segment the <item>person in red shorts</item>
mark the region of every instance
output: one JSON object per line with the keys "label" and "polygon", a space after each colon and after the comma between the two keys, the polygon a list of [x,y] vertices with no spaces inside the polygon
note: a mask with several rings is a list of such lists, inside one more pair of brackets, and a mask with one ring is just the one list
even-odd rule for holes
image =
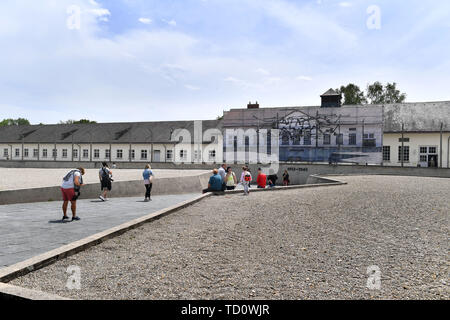
{"label": "person in red shorts", "polygon": [[257,188],[266,188],[267,178],[265,174],[263,173],[262,172],[261,168],[258,168],[257,184]]}
{"label": "person in red shorts", "polygon": [[77,169],[69,171],[63,179],[61,187],[62,194],[63,198],[63,203],[62,208],[63,212],[63,216],[62,220],[64,221],[68,219],[67,213],[67,209],[69,201],[71,202],[72,221],[76,221],[81,219],[76,215],[76,201],[80,194],[80,187],[83,186],[82,176],[85,172],[84,168],[77,168]]}

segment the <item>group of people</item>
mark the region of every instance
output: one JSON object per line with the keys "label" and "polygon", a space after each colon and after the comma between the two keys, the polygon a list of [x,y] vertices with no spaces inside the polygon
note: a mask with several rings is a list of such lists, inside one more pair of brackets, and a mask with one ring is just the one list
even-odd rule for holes
{"label": "group of people", "polygon": [[[72,221],[76,221],[81,219],[76,215],[76,202],[81,193],[80,191],[82,186],[84,185],[82,176],[85,174],[85,169],[81,167],[70,171],[64,176],[61,186],[61,190],[63,199],[62,211],[63,209],[63,216],[62,220],[65,221],[69,219],[67,215],[68,203],[71,202]],[[103,202],[108,200],[108,194],[112,189],[112,182],[114,181],[112,177],[112,171],[106,162],[103,162],[99,172],[99,176],[101,192],[99,199]],[[154,175],[149,164],[147,164],[142,174],[145,188],[145,195],[144,202],[148,202],[151,201],[151,193]]]}
{"label": "group of people", "polygon": [[[222,192],[226,190],[234,190],[238,184],[243,185],[244,195],[248,195],[253,180],[251,172],[248,166],[242,166],[242,173],[238,182],[236,176],[231,167],[227,167],[227,164],[223,164],[217,169],[213,169],[213,174],[210,178],[208,184],[208,188],[204,189],[202,193],[213,192]],[[274,188],[278,179],[276,174],[267,175],[263,173],[261,168],[258,168],[258,172],[256,182],[258,188]],[[285,170],[283,174],[283,186],[288,186],[290,183],[288,170]]]}

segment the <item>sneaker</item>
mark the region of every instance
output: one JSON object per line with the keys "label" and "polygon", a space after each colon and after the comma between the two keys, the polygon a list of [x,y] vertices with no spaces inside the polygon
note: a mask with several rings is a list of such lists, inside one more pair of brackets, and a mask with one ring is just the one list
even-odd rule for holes
{"label": "sneaker", "polygon": [[80,219],[80,217],[76,216],[74,217],[72,217],[72,221],[79,221]]}
{"label": "sneaker", "polygon": [[70,218],[67,216],[63,216],[62,221],[64,221]]}
{"label": "sneaker", "polygon": [[149,202],[149,199],[146,198],[145,197],[144,202]]}
{"label": "sneaker", "polygon": [[105,201],[105,198],[104,197],[100,195],[99,198],[100,199],[103,201]]}

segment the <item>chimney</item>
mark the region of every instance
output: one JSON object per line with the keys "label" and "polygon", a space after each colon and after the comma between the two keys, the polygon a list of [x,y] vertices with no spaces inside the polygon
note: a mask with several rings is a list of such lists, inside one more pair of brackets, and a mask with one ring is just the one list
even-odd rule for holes
{"label": "chimney", "polygon": [[250,102],[248,103],[247,108],[250,109],[258,109],[259,107],[259,105],[257,101],[255,101],[257,102],[253,104]]}

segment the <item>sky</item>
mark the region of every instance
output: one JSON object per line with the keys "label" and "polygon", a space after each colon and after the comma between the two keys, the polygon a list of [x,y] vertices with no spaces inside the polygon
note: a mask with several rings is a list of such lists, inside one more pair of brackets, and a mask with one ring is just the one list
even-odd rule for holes
{"label": "sky", "polygon": [[0,5],[0,119],[25,117],[32,123],[54,123],[70,119],[87,119],[104,122],[214,119],[230,108],[244,108],[249,101],[259,103],[261,107],[303,106],[320,105],[320,95],[329,89],[354,82],[364,90],[369,82],[396,82],[399,89],[407,94],[407,102],[441,101],[450,99],[450,1],[392,0],[166,0],[1,0]]}

